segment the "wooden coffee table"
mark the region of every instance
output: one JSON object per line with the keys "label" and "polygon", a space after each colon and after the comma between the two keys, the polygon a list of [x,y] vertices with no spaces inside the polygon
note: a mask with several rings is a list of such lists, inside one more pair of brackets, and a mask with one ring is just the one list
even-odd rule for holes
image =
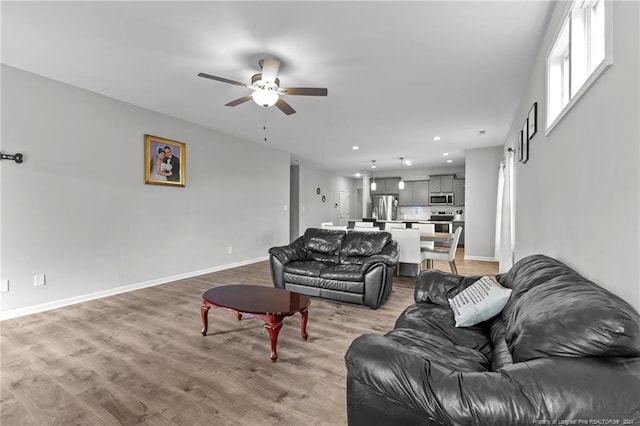
{"label": "wooden coffee table", "polygon": [[276,363],[277,357],[276,347],[278,335],[285,317],[291,316],[298,312],[302,315],[301,326],[301,335],[303,340],[307,340],[306,326],[308,318],[308,308],[311,302],[308,297],[282,289],[251,285],[226,285],[207,290],[203,295],[203,301],[201,309],[201,315],[203,327],[201,333],[205,337],[208,327],[208,312],[210,307],[227,309],[235,313],[237,319],[241,320],[243,316],[257,318],[263,321],[270,338],[271,348],[271,361]]}

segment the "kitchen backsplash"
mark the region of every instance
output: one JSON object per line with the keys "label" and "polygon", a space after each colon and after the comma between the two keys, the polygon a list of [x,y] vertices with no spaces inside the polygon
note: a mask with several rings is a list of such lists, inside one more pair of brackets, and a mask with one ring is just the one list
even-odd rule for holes
{"label": "kitchen backsplash", "polygon": [[436,206],[432,207],[428,206],[416,206],[412,207],[399,207],[397,213],[397,220],[403,220],[407,219],[412,220],[429,220],[432,214],[449,214],[453,215],[457,213],[464,213],[464,207],[452,206],[442,206],[438,207]]}

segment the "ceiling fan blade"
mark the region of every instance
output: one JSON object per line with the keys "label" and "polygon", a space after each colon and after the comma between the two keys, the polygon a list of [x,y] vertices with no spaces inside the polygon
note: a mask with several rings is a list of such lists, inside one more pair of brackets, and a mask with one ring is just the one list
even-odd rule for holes
{"label": "ceiling fan blade", "polygon": [[283,112],[287,115],[290,115],[295,113],[296,111],[286,102],[281,98],[279,98],[275,105],[277,107]]}
{"label": "ceiling fan blade", "polygon": [[208,74],[204,73],[199,73],[198,76],[201,77],[210,79],[218,81],[225,83],[231,84],[244,87],[248,87],[248,85],[240,82]]}
{"label": "ceiling fan blade", "polygon": [[224,105],[226,106],[233,107],[248,101],[252,99],[252,96],[250,95],[246,95],[246,96],[236,99]]}
{"label": "ceiling fan blade", "polygon": [[272,84],[275,83],[277,75],[279,70],[280,62],[274,59],[267,58],[261,61],[262,72],[261,73],[263,82],[267,82]]}
{"label": "ceiling fan blade", "polygon": [[297,95],[318,96],[327,96],[328,92],[327,88],[311,88],[295,87],[293,88],[281,88],[280,91],[282,94],[291,95]]}

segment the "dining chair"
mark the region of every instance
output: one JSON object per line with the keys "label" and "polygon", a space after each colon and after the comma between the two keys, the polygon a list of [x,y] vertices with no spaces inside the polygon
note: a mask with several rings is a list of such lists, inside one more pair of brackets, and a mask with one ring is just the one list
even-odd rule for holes
{"label": "dining chair", "polygon": [[420,241],[420,230],[412,228],[391,228],[389,231],[392,235],[393,240],[397,241],[399,250],[399,260],[397,268],[397,272],[399,275],[400,268],[399,263],[405,263],[417,265],[417,274],[419,274],[423,263],[426,259],[425,252],[421,250]]}
{"label": "dining chair", "polygon": [[[431,232],[431,233],[435,232],[435,225],[433,224],[417,223],[413,223],[411,227],[413,228],[420,229],[421,232]],[[421,248],[425,250],[433,250],[435,247],[435,243],[432,241],[421,241]]]}
{"label": "dining chair", "polygon": [[379,232],[380,230],[380,228],[379,227],[367,226],[362,227],[360,226],[354,226],[354,228],[352,229],[350,229],[350,231],[361,232]]}
{"label": "dining chair", "polygon": [[355,221],[354,227],[373,227],[374,223],[372,222],[363,222],[357,221],[356,223]]}
{"label": "dining chair", "polygon": [[393,228],[406,228],[406,223],[398,222],[386,222],[384,226],[385,231],[388,231]]}
{"label": "dining chair", "polygon": [[452,241],[448,251],[440,251],[435,249],[431,250],[425,249],[421,251],[425,254],[427,262],[427,267],[429,268],[433,266],[433,260],[448,261],[451,269],[452,273],[458,274],[457,267],[455,263],[455,256],[458,244],[462,231],[462,227],[460,226],[455,229]]}
{"label": "dining chair", "polygon": [[347,231],[347,226],[345,225],[324,225],[322,229],[333,230],[338,230]]}
{"label": "dining chair", "polygon": [[321,224],[321,228],[323,229],[327,229],[326,226],[332,226],[334,225],[333,222],[322,222]]}

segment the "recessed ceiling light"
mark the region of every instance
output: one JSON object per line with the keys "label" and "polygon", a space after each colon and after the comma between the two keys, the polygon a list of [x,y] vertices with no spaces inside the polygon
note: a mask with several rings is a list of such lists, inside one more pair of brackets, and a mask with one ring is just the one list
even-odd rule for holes
{"label": "recessed ceiling light", "polygon": [[411,166],[412,164],[413,163],[409,160],[405,160],[405,165],[407,166]]}
{"label": "recessed ceiling light", "polygon": [[451,163],[454,161],[451,159],[446,160],[447,163]]}
{"label": "recessed ceiling light", "polygon": [[358,150],[359,148],[359,146],[353,146],[352,149],[354,150]]}
{"label": "recessed ceiling light", "polygon": [[434,142],[435,141],[437,141],[441,140],[441,137],[440,136],[437,136],[433,137]]}
{"label": "recessed ceiling light", "polygon": [[441,155],[445,156],[448,156],[450,154],[446,152]]}
{"label": "recessed ceiling light", "polygon": [[360,176],[361,178],[362,174],[358,172],[358,173],[355,174],[355,176],[359,178]]}

